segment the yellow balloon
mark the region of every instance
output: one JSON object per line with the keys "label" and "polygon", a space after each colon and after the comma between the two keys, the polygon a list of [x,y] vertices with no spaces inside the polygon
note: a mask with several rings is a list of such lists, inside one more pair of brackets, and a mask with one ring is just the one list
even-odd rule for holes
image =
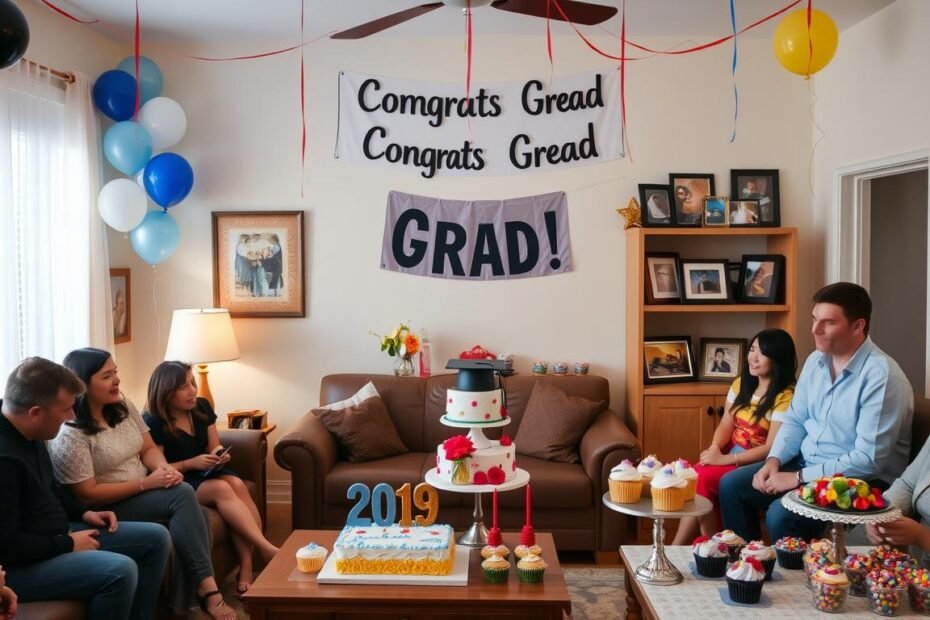
{"label": "yellow balloon", "polygon": [[810,28],[808,32],[806,9],[792,12],[785,16],[777,26],[773,38],[774,53],[779,62],[788,70],[799,75],[810,76],[823,68],[833,59],[838,43],[838,33],[835,23],[827,14],[816,9],[812,10]]}

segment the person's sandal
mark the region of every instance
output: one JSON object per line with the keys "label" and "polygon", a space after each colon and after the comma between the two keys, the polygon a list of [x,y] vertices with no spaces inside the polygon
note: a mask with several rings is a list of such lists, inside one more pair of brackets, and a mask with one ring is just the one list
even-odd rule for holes
{"label": "person's sandal", "polygon": [[[215,619],[230,618],[237,618],[235,611],[227,605],[219,590],[214,590],[201,595],[197,595],[198,602],[203,612]],[[208,605],[208,599],[215,595],[220,595],[219,602],[211,608]],[[218,610],[221,608],[227,608],[221,611],[222,615],[217,616],[210,612],[213,610]]]}

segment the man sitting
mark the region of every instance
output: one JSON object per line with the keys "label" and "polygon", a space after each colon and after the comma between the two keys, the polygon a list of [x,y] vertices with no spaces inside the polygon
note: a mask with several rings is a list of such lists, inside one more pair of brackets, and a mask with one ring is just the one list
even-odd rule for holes
{"label": "man sitting", "polygon": [[896,362],[876,346],[868,336],[872,304],[867,292],[858,285],[841,282],[824,287],[815,294],[812,315],[816,351],[809,356],[799,376],[790,408],[765,462],[736,469],[723,477],[719,486],[724,526],[748,540],[760,538],[758,510],[768,508],[766,523],[771,540],[791,535],[808,539],[821,536],[824,522],[807,519],[789,511],[776,500],[786,492],[808,481],[838,473],[863,479],[884,489],[906,468],[909,458],[913,403],[913,393],[909,382]]}
{"label": "man sitting", "polygon": [[41,600],[79,599],[86,601],[88,618],[151,618],[169,552],[170,539],[167,530],[159,524],[126,522],[118,524],[113,512],[94,512],[81,505],[55,481],[51,461],[44,442],[54,438],[65,421],[74,419],[74,399],[84,391],[84,384],[73,372],[55,363],[36,356],[22,362],[10,375],[0,405],[0,494],[3,508],[0,512],[0,564],[5,565],[7,585],[17,594],[20,603]]}

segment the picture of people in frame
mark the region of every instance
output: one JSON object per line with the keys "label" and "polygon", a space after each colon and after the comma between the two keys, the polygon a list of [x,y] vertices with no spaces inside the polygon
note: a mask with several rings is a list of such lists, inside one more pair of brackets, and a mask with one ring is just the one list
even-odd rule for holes
{"label": "picture of people in frame", "polygon": [[778,170],[731,170],[732,200],[758,200],[758,225],[763,226],[780,226],[779,205]]}
{"label": "picture of people in frame", "polygon": [[650,223],[659,224],[669,224],[671,221],[671,208],[669,203],[668,192],[664,190],[645,190],[646,199],[645,206]]}
{"label": "picture of people in frame", "polygon": [[709,226],[725,226],[728,224],[727,203],[727,199],[723,197],[708,196],[704,202],[704,225]]}
{"label": "picture of people in frame", "polygon": [[655,288],[658,293],[669,293],[677,296],[679,294],[677,277],[675,273],[674,265],[670,263],[655,264],[653,268]]}
{"label": "picture of people in frame", "polygon": [[774,261],[751,261],[746,262],[745,279],[743,285],[743,296],[751,298],[768,298],[773,297],[773,293],[772,288],[774,280],[773,276],[775,269],[775,265]]}
{"label": "picture of people in frame", "polygon": [[695,269],[690,272],[689,282],[690,286],[690,291],[692,295],[698,295],[712,293],[721,293],[720,271],[712,270]]}
{"label": "picture of people in frame", "polygon": [[647,368],[647,376],[651,379],[664,379],[693,377],[693,370],[691,364],[689,345],[688,341],[670,340],[666,341],[648,342],[644,343],[644,352]]}
{"label": "picture of people in frame", "polygon": [[673,177],[672,185],[674,196],[676,212],[676,222],[680,225],[700,225],[704,214],[704,198],[711,195],[713,190],[711,180],[706,178]]}
{"label": "picture of people in frame", "polygon": [[729,224],[734,226],[747,225],[756,225],[760,223],[759,214],[759,200],[732,200],[729,204]]}
{"label": "picture of people in frame", "polygon": [[283,274],[283,266],[285,262],[285,251],[280,241],[283,231],[266,230],[262,231],[255,230],[251,231],[233,230],[232,234],[237,242],[231,245],[235,252],[235,288],[234,297],[240,299],[279,297],[286,296]]}
{"label": "picture of people in frame", "polygon": [[730,380],[739,376],[742,370],[742,361],[744,357],[744,349],[745,345],[744,341],[724,339],[719,340],[707,339],[702,339],[701,343],[702,351],[702,356],[700,372],[700,380]]}

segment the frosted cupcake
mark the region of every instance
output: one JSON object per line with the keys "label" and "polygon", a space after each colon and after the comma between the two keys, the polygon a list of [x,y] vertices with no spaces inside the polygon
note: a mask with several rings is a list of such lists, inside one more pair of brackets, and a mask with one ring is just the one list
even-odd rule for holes
{"label": "frosted cupcake", "polygon": [[807,550],[808,546],[806,542],[802,538],[784,537],[775,542],[774,546],[776,551],[776,555],[779,566],[785,569],[794,570],[798,570],[803,568],[803,556]]}
{"label": "frosted cupcake", "polygon": [[764,570],[758,561],[751,557],[744,560],[738,560],[732,564],[726,573],[729,595],[734,602],[744,604],[755,604],[759,602],[765,578]]}
{"label": "frosted cupcake", "polygon": [[608,480],[610,498],[612,502],[626,504],[636,503],[640,500],[643,486],[642,476],[630,460],[624,459],[620,464],[611,469]]}
{"label": "frosted cupcake", "polygon": [[674,461],[675,471],[681,475],[687,482],[687,486],[685,490],[685,501],[693,501],[696,495],[696,487],[698,479],[698,475],[688,460],[680,458]]}
{"label": "frosted cupcake", "polygon": [[641,461],[637,467],[637,471],[643,476],[643,495],[647,496],[651,496],[651,490],[650,483],[655,473],[662,468],[663,464],[657,459],[655,455],[649,455]]}
{"label": "frosted cupcake", "polygon": [[317,572],[322,568],[328,551],[323,547],[311,542],[307,545],[297,550],[296,555],[297,566],[300,571],[304,573],[313,573]]}
{"label": "frosted cupcake", "polygon": [[520,560],[517,564],[518,573],[522,582],[529,583],[538,583],[542,582],[545,570],[548,566],[538,555],[530,554]]}
{"label": "frosted cupcake", "polygon": [[831,613],[839,613],[846,599],[849,588],[849,581],[843,567],[836,564],[829,564],[820,568],[811,576],[812,594],[812,604],[820,611]]}
{"label": "frosted cupcake", "polygon": [[752,557],[758,560],[761,564],[766,573],[766,580],[771,580],[776,558],[776,553],[771,547],[766,545],[761,541],[752,541],[741,549],[740,554],[741,559]]}
{"label": "frosted cupcake", "polygon": [[687,486],[687,482],[680,474],[676,473],[670,464],[661,469],[652,477],[651,490],[653,501],[653,506],[656,510],[667,511],[681,511],[684,507],[685,490]]}
{"label": "frosted cupcake", "polygon": [[735,562],[740,556],[740,551],[746,543],[744,539],[731,530],[724,530],[713,535],[712,540],[725,543],[728,547],[730,560]]}
{"label": "frosted cupcake", "polygon": [[727,545],[721,542],[715,541],[705,536],[697,537],[692,545],[692,551],[695,562],[696,569],[698,574],[705,577],[720,578],[724,576],[726,572],[728,560],[728,549]]}
{"label": "frosted cupcake", "polygon": [[510,552],[508,548],[502,544],[500,545],[487,545],[481,549],[480,553],[483,559],[488,559],[494,555],[498,555],[502,558],[506,559]]}
{"label": "frosted cupcake", "polygon": [[493,554],[481,563],[485,581],[491,583],[504,583],[507,579],[510,567],[510,562],[503,557],[497,554]]}
{"label": "frosted cupcake", "polygon": [[533,555],[538,556],[542,554],[542,548],[536,544],[528,545],[521,544],[514,548],[514,554],[516,557],[521,559]]}

